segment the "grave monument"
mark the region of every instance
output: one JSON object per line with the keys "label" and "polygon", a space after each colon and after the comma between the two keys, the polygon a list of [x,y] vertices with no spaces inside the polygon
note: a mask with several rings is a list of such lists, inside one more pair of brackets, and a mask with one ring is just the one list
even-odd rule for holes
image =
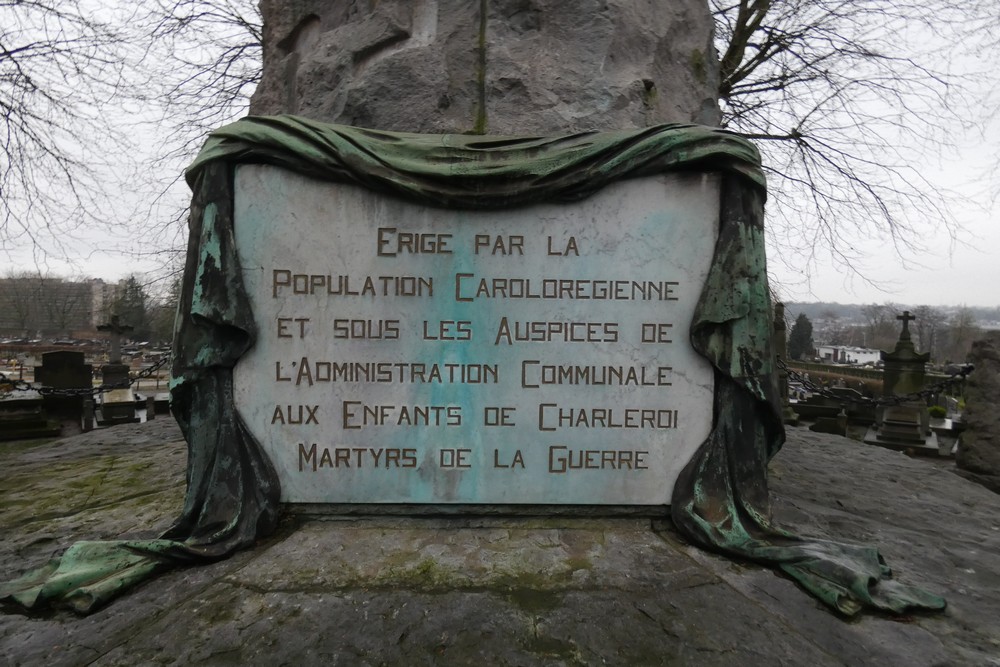
{"label": "grave monument", "polygon": [[122,423],[133,423],[139,421],[135,411],[135,398],[129,378],[129,366],[122,362],[121,345],[123,335],[132,331],[134,327],[120,322],[119,315],[113,315],[108,323],[98,326],[98,331],[109,332],[109,353],[108,363],[101,366],[102,384],[114,388],[100,394],[100,416],[98,423],[102,425],[112,425]]}
{"label": "grave monument", "polygon": [[[42,364],[34,369],[35,384],[43,387],[43,399],[44,411],[50,416],[60,421],[72,421],[79,424],[85,411],[83,395],[73,394],[74,390],[87,390],[93,387],[93,370],[90,364],[85,363],[83,352],[68,350],[58,350],[41,354]],[[60,390],[69,390],[65,394]]]}
{"label": "grave monument", "polygon": [[[938,455],[939,449],[937,435],[931,430],[926,402],[915,400],[910,400],[899,404],[880,407],[876,413],[876,422],[866,433],[865,442],[903,451],[908,450]],[[925,384],[926,366],[931,354],[916,352],[908,326],[909,322],[916,318],[906,311],[896,318],[902,322],[901,332],[895,348],[891,352],[881,351],[884,368],[883,395],[887,397],[911,394],[922,390]]]}
{"label": "grave monument", "polygon": [[50,389],[86,389],[92,386],[93,374],[91,366],[85,362],[83,352],[64,350],[42,353],[42,365],[34,367],[34,377],[37,384]]}
{"label": "grave monument", "polygon": [[51,437],[58,436],[62,430],[62,425],[60,421],[51,417],[44,409],[42,396],[35,394],[27,397],[4,395],[0,386],[0,441]]}
{"label": "grave monument", "polygon": [[264,74],[248,118],[213,132],[186,177],[194,192],[186,268],[174,344],[172,408],[189,446],[187,499],[180,519],[159,540],[76,544],[59,560],[4,590],[27,606],[61,601],[87,612],[127,586],[169,566],[222,558],[274,531],[283,506],[342,512],[541,513],[575,511],[666,513],[693,544],[779,567],[837,610],[943,608],[943,599],[891,581],[876,549],[794,537],[770,525],[766,465],[785,440],[772,341],[763,234],[764,177],[752,144],[724,130],[682,123],[716,123],[710,17],[701,1],[651,5],[620,1],[586,3],[421,1],[342,4],[265,1]]}

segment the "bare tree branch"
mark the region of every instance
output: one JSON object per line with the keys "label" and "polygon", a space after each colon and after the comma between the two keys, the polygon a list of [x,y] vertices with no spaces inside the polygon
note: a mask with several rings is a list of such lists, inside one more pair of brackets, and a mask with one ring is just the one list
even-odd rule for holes
{"label": "bare tree branch", "polygon": [[52,254],[67,256],[79,229],[107,228],[116,221],[109,219],[107,200],[110,167],[131,155],[128,135],[103,113],[103,106],[129,90],[126,38],[108,22],[92,18],[95,8],[83,0],[4,0],[0,2],[0,213],[0,254],[28,243],[34,248],[36,264]]}
{"label": "bare tree branch", "polygon": [[960,230],[948,207],[955,199],[928,178],[923,156],[940,156],[970,120],[964,113],[974,106],[966,87],[972,78],[952,65],[950,46],[982,9],[954,2],[907,2],[900,0],[775,0],[768,2],[710,0],[716,23],[716,43],[721,53],[720,92],[724,125],[759,141],[769,178],[769,239],[780,263],[808,274],[811,266],[823,255],[846,272],[871,281],[860,265],[868,247],[890,245],[904,262],[923,251],[921,240],[926,231],[943,227],[954,239]]}
{"label": "bare tree branch", "polygon": [[[919,255],[926,231],[944,227],[954,238],[960,231],[949,210],[952,195],[939,189],[928,175],[926,156],[939,156],[970,119],[966,111],[981,101],[970,97],[967,85],[983,72],[962,72],[952,61],[958,43],[980,29],[998,46],[996,3],[892,0],[709,0],[715,20],[721,72],[719,93],[724,125],[759,142],[769,179],[769,238],[776,260],[807,275],[816,261],[829,257],[846,272],[871,280],[863,265],[867,246],[892,246],[904,261]],[[156,126],[165,143],[156,162],[145,171],[150,191],[163,194],[211,130],[246,113],[250,95],[261,77],[262,27],[256,0],[150,0],[131,16],[128,31],[86,18],[86,0],[0,0],[0,160],[0,189],[3,195],[0,245],[24,241],[56,248],[76,227],[103,224],[93,212],[101,210],[98,169],[107,162],[105,146],[125,138],[99,113],[103,101],[128,97],[161,110]],[[153,250],[178,247],[183,231],[181,205],[171,223],[154,230]],[[129,62],[122,54],[123,42],[144,43],[142,63]],[[153,207],[171,208],[170,196],[150,197]],[[136,88],[134,67],[142,70],[144,85]],[[147,217],[163,220],[164,213],[151,211]]]}

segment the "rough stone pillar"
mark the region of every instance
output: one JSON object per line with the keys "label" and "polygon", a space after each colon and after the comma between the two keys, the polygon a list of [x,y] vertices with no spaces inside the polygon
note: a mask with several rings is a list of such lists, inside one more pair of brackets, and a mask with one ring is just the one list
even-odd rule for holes
{"label": "rough stone pillar", "polygon": [[[774,302],[773,335],[776,357],[787,364],[787,342],[785,314],[785,308],[782,302]],[[788,372],[782,368],[778,368],[778,378],[779,392],[782,402],[784,423],[798,424],[799,416],[790,406],[789,395]]]}
{"label": "rough stone pillar", "polygon": [[[785,321],[785,310],[783,302],[776,302],[774,306],[773,329],[773,336],[775,347],[776,357],[782,361],[787,363],[787,337],[786,333],[787,325]],[[779,392],[784,403],[787,405],[788,401],[788,373],[783,369],[779,368],[778,376],[779,380]]]}
{"label": "rough stone pillar", "polygon": [[93,396],[88,396],[83,398],[82,403],[82,430],[84,433],[92,431],[94,427],[95,415],[95,406]]}
{"label": "rough stone pillar", "polygon": [[984,339],[973,343],[967,361],[976,367],[965,382],[966,409],[963,418],[967,427],[961,435],[955,461],[961,474],[983,484],[1000,494],[1000,332],[990,332]]}
{"label": "rough stone pillar", "polygon": [[252,114],[293,113],[320,120],[378,129],[420,132],[531,135],[602,129],[635,128],[667,122],[694,122],[712,125],[720,120],[716,100],[718,72],[712,41],[712,21],[705,0],[572,0],[260,0],[264,23],[264,71],[251,105]]}

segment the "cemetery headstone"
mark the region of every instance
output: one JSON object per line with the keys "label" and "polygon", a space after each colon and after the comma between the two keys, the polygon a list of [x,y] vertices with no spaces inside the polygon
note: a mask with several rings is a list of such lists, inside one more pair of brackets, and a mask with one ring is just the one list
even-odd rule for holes
{"label": "cemetery headstone", "polygon": [[[81,351],[62,350],[43,353],[41,357],[42,363],[34,369],[35,385],[57,391],[43,395],[44,410],[48,415],[57,420],[81,424],[83,417],[83,394],[73,394],[72,390],[90,390],[93,385],[93,367],[85,362],[85,355]],[[66,394],[57,390],[70,390]]]}
{"label": "cemetery headstone", "polygon": [[82,407],[82,428],[83,432],[88,432],[94,429],[96,417],[96,404],[93,396],[88,396],[83,398]]}
{"label": "cemetery headstone", "polygon": [[903,395],[923,390],[926,376],[926,365],[930,358],[930,353],[917,353],[908,326],[916,317],[905,311],[896,318],[902,322],[902,326],[899,338],[893,352],[881,352],[884,369],[883,396]]}
{"label": "cemetery headstone", "polygon": [[807,420],[814,420],[835,418],[844,406],[844,402],[840,399],[818,393],[813,393],[806,398],[797,402],[795,406],[796,414],[801,418]]}
{"label": "cemetery headstone", "polygon": [[44,409],[41,396],[35,394],[29,397],[20,396],[3,398],[0,402],[0,440],[6,441],[59,436],[63,427],[60,421],[49,416]]}
{"label": "cemetery headstone", "polygon": [[120,322],[119,315],[113,315],[108,323],[98,326],[98,331],[109,332],[109,362],[101,367],[102,385],[115,387],[100,394],[100,407],[98,423],[102,425],[112,425],[120,423],[133,423],[138,421],[135,408],[135,397],[130,384],[129,366],[122,362],[121,346],[123,335],[132,331],[133,327]]}
{"label": "cemetery headstone", "polygon": [[36,366],[34,370],[35,383],[45,387],[56,389],[73,389],[88,388],[92,387],[93,371],[91,366],[85,362],[84,352],[63,350],[43,353],[41,366]]}

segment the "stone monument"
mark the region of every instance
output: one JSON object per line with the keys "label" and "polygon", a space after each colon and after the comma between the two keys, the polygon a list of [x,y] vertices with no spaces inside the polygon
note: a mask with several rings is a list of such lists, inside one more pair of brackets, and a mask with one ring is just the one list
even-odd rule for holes
{"label": "stone monument", "polygon": [[[234,369],[236,408],[277,469],[285,503],[462,503],[668,505],[676,476],[711,430],[712,368],[677,332],[691,321],[712,262],[719,211],[717,178],[665,176],[633,179],[608,186],[578,204],[539,204],[493,211],[449,210],[401,201],[353,185],[319,184],[270,167],[237,167],[235,186],[236,252],[244,269],[244,284],[260,329],[256,344]],[[295,236],[271,222],[292,217],[302,222]],[[336,234],[330,234],[329,220],[338,220]],[[302,245],[300,233],[314,240]]]}
{"label": "stone monument", "polygon": [[102,384],[113,388],[100,395],[100,417],[97,422],[102,425],[111,425],[121,423],[133,423],[139,421],[135,412],[135,397],[131,388],[128,365],[122,363],[121,344],[123,335],[133,330],[132,326],[121,323],[118,315],[113,315],[108,323],[97,326],[99,331],[108,332],[110,346],[108,363],[101,366]]}
{"label": "stone monument", "polygon": [[[34,369],[35,384],[42,386],[42,400],[45,414],[59,421],[70,421],[80,424],[85,411],[83,394],[74,394],[72,390],[90,390],[93,385],[93,370],[90,364],[85,363],[83,352],[68,350],[58,350],[41,354],[42,364]],[[68,390],[65,394],[61,390]]]}
{"label": "stone monument", "polygon": [[[876,422],[865,435],[865,442],[903,451],[909,451],[937,456],[939,451],[937,436],[931,429],[926,402],[909,400],[898,404],[885,406],[876,411]],[[916,352],[908,327],[909,322],[916,318],[907,311],[897,317],[902,323],[900,336],[893,351],[881,353],[884,366],[883,397],[902,396],[921,391],[925,386],[926,366],[931,354]]]}
{"label": "stone monument", "polygon": [[392,0],[332,3],[321,0],[262,0],[260,9],[264,18],[264,74],[251,102],[251,114],[295,114],[318,120],[375,129],[428,133],[465,133],[507,135],[564,135],[579,131],[639,128],[668,122],[716,125],[720,117],[717,103],[718,77],[711,16],[704,1],[686,0],[667,3],[638,3],[631,0],[583,0],[573,3],[542,0]]}
{"label": "stone monument", "polygon": [[28,397],[5,397],[0,400],[0,441],[53,437],[59,435],[62,430],[62,423],[48,415],[43,408],[43,401],[41,397],[35,394]]}
{"label": "stone monument", "polygon": [[[888,571],[875,549],[795,537],[770,525],[766,465],[784,441],[764,253],[764,179],[757,150],[741,137],[699,124],[718,120],[710,17],[705,3],[403,0],[350,3],[264,1],[264,74],[251,106],[254,116],[214,131],[186,175],[194,193],[187,258],[174,342],[171,405],[189,447],[187,496],[181,517],[160,539],[72,546],[40,587],[34,572],[12,596],[32,605],[65,598],[85,612],[147,575],[178,565],[220,559],[272,532],[289,503],[335,511],[516,512],[519,505],[541,514],[590,507],[671,517],[690,543],[779,567],[832,607],[848,615],[868,606],[891,611],[944,607],[943,599],[885,580]],[[74,582],[80,569],[87,573],[82,587],[47,586],[49,581]]]}
{"label": "stone monument", "polygon": [[966,409],[964,416],[966,427],[959,440],[956,456],[956,463],[959,473],[984,485],[1000,494],[1000,425],[998,419],[1000,404],[1000,332],[990,332],[982,339],[973,343],[968,360],[976,369],[965,382]]}
{"label": "stone monument", "polygon": [[59,350],[42,354],[42,364],[34,369],[35,382],[45,387],[55,389],[85,389],[92,387],[93,371],[91,366],[85,362],[83,353],[77,351]]}
{"label": "stone monument", "polygon": [[[776,357],[783,362],[787,362],[787,325],[785,319],[785,308],[783,303],[777,301],[774,305],[774,334],[776,345]],[[782,419],[787,424],[798,424],[799,416],[790,405],[788,371],[784,368],[780,368],[778,373],[779,391],[782,403]]]}

